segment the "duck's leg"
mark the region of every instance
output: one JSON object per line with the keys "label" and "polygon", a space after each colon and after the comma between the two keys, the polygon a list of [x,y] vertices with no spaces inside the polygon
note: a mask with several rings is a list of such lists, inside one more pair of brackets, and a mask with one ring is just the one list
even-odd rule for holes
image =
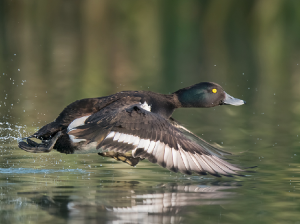
{"label": "duck's leg", "polygon": [[33,153],[46,153],[50,152],[53,148],[57,140],[62,134],[62,132],[60,131],[56,133],[53,138],[48,141],[49,142],[44,142],[40,144],[33,141],[28,138],[27,141],[27,143],[22,141],[23,142],[19,142],[19,148],[23,149],[25,151]]}
{"label": "duck's leg", "polygon": [[109,157],[115,159],[115,160],[124,162],[130,165],[130,166],[134,166],[138,164],[140,160],[143,160],[140,158],[135,158],[133,157],[131,152],[126,153],[122,153],[111,151],[108,152],[98,153],[100,156],[106,157]]}

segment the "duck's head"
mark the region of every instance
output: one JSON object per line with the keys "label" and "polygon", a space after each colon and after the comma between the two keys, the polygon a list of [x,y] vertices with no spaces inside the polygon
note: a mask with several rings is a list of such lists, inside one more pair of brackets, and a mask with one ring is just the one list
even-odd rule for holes
{"label": "duck's head", "polygon": [[213,107],[219,105],[232,105],[237,106],[245,104],[245,101],[235,98],[226,93],[221,86],[215,83],[209,82],[202,82],[179,90],[175,92],[182,107]]}

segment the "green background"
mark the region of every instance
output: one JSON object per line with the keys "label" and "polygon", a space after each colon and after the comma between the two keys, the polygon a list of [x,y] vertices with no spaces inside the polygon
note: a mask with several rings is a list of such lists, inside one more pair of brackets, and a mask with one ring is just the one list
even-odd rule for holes
{"label": "green background", "polygon": [[[187,1],[179,0],[117,0],[16,1],[2,0],[0,4],[0,207],[1,223],[213,223],[300,223],[300,169],[299,165],[300,75],[300,0],[191,0]],[[66,155],[55,152],[39,155],[26,153],[17,148],[17,139],[31,134],[39,128],[55,119],[65,106],[80,98],[105,96],[123,90],[149,90],[166,94],[202,81],[212,81],[221,85],[229,95],[245,100],[247,104],[240,107],[224,106],[207,109],[179,109],[173,114],[184,126],[209,142],[218,144],[234,154],[230,162],[246,167],[257,166],[243,177],[225,178],[190,176],[172,173],[156,165],[143,161],[133,168],[121,163],[92,154],[88,155]]]}

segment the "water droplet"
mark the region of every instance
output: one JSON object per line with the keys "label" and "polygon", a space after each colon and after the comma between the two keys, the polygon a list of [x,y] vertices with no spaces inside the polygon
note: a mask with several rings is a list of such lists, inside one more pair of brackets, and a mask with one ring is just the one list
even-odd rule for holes
{"label": "water droplet", "polygon": [[20,71],[20,69],[17,70]]}

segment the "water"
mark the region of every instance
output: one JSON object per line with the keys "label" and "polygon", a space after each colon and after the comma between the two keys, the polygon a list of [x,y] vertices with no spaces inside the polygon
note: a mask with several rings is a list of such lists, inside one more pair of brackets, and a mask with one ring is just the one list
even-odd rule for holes
{"label": "water", "polygon": [[[210,176],[186,175],[170,172],[146,161],[142,161],[135,167],[131,167],[126,164],[92,154],[74,155],[65,155],[54,151],[48,154],[32,154],[24,152],[17,148],[17,137],[26,134],[29,128],[2,122],[1,135],[5,137],[0,148],[1,171],[0,188],[0,208],[2,220],[6,223],[29,223],[41,222],[50,223],[64,223],[68,222],[83,223],[87,221],[98,223],[198,223],[200,219],[202,223],[298,223],[299,219],[300,175],[298,148],[300,141],[296,129],[287,133],[282,130],[286,124],[279,117],[270,124],[274,128],[261,130],[262,126],[266,125],[264,114],[251,115],[252,123],[261,124],[260,127],[241,125],[246,119],[242,108],[221,106],[211,110],[191,109],[181,110],[176,113],[176,117],[200,136],[210,141],[218,143],[235,154],[232,158],[231,162],[247,167],[252,166],[258,166],[248,170],[245,177],[221,178]],[[222,120],[227,120],[222,123],[217,118],[222,114]],[[206,118],[212,116],[214,121],[210,121]],[[192,116],[183,116],[186,112]],[[251,103],[244,106],[251,108]],[[282,106],[277,111],[280,115]]]}
{"label": "water", "polygon": [[[1,223],[58,223],[193,223],[300,224],[300,218],[300,102],[299,91],[300,81],[298,16],[300,12],[299,1],[222,1],[148,1],[68,1],[13,1],[4,0],[0,4],[0,170],[0,213]],[[248,168],[244,177],[221,177],[176,174],[143,160],[135,167],[93,154],[67,155],[54,151],[44,154],[33,154],[24,152],[17,147],[17,140],[33,133],[44,125],[54,120],[66,105],[81,98],[102,96],[125,90],[146,90],[168,93],[202,81],[212,81],[221,85],[228,94],[244,100],[248,103],[239,107],[223,106],[206,109],[182,109],[175,111],[174,118],[187,128],[207,141],[233,153],[230,162]]]}
{"label": "water", "polygon": [[[243,186],[243,180],[218,179],[211,177],[187,176],[171,173],[151,164],[144,162],[136,168],[131,168],[104,158],[91,158],[91,156],[77,157],[74,163],[74,156],[67,156],[56,153],[43,157],[20,152],[14,159],[10,153],[7,157],[3,154],[9,162],[0,170],[2,174],[0,185],[1,193],[1,201],[0,205],[2,220],[15,223],[25,220],[29,223],[37,220],[48,223],[53,222],[63,223],[67,220],[82,223],[85,219],[96,223],[100,218],[102,223],[143,223],[180,223],[192,214],[197,215],[197,208],[203,211],[206,207],[211,215],[215,216],[212,220],[219,221],[221,217],[223,206],[227,206],[238,197],[237,189]],[[16,166],[33,165],[34,168],[11,168],[12,163]],[[72,169],[73,165],[81,168]],[[99,161],[103,166],[99,167]],[[64,167],[72,167],[67,169]]]}

